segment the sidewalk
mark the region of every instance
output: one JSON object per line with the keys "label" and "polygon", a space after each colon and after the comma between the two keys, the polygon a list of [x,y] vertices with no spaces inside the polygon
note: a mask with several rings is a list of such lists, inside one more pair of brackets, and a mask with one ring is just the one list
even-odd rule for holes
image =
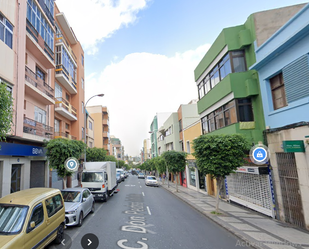
{"label": "sidewalk", "polygon": [[220,200],[219,208],[221,215],[215,215],[210,213],[215,210],[215,206],[216,202],[215,198],[204,193],[189,189],[182,186],[178,186],[178,192],[176,192],[176,188],[174,183],[169,182],[169,189],[166,181],[166,183],[160,187],[162,187],[176,196],[200,212],[244,241],[244,243],[239,242],[239,247],[241,248],[245,245],[260,249],[289,249],[298,248],[309,249],[309,232],[293,227],[287,224],[263,215],[247,208],[225,202]]}

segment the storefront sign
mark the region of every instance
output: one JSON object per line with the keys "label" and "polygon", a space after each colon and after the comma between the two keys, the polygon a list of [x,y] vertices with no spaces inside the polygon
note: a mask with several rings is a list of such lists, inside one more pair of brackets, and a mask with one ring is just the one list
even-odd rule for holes
{"label": "storefront sign", "polygon": [[10,143],[0,142],[0,155],[11,156],[38,156],[42,157],[46,156],[46,149],[42,147],[27,145]]}
{"label": "storefront sign", "polygon": [[238,167],[236,171],[237,172],[245,173],[256,174],[260,175],[263,174],[268,174],[268,170],[267,167],[250,167],[245,166],[241,167]]}
{"label": "storefront sign", "polygon": [[287,141],[283,141],[283,148],[284,152],[305,152],[305,149],[303,140],[285,140]]}

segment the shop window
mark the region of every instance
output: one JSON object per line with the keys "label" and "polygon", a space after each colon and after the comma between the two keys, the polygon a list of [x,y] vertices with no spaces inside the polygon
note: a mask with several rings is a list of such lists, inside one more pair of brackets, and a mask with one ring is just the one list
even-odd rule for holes
{"label": "shop window", "polygon": [[270,79],[270,84],[272,95],[273,104],[274,110],[280,109],[281,108],[287,106],[287,105],[284,82],[283,78],[282,73],[281,73]]}

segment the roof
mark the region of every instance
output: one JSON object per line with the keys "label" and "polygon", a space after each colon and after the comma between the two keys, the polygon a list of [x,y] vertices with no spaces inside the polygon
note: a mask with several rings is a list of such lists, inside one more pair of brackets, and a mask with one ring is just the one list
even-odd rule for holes
{"label": "roof", "polygon": [[1,198],[0,199],[0,203],[3,204],[11,204],[24,205],[28,205],[28,206],[43,198],[60,192],[60,190],[59,189],[49,188],[29,188],[31,189],[22,190],[5,196]]}

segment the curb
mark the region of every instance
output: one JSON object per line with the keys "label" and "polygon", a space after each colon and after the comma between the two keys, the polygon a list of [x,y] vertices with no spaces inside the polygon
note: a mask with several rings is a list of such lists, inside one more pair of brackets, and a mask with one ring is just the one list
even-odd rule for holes
{"label": "curb", "polygon": [[[210,219],[212,221],[219,225],[237,237],[241,240],[245,242],[245,246],[248,246],[257,249],[269,249],[269,247],[265,246],[259,246],[263,243],[252,239],[250,239],[246,236],[240,233],[233,228],[229,226],[224,222],[218,219],[217,217],[210,215],[199,207],[193,204],[184,198],[180,196],[175,192],[168,188],[162,185],[160,186],[170,193],[171,193],[179,199],[183,201],[203,215]],[[226,213],[222,211],[223,214],[227,217]],[[243,245],[238,245],[241,246]]]}

